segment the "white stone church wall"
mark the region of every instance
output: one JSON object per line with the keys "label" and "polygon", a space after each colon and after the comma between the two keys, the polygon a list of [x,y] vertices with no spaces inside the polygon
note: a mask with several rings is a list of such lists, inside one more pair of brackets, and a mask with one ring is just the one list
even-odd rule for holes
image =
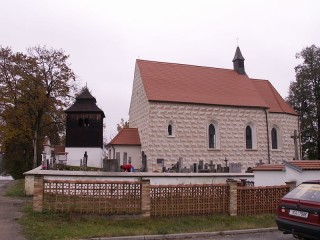
{"label": "white stone church wall", "polygon": [[141,78],[140,72],[138,67],[136,65],[135,72],[135,77],[133,83],[133,88],[131,98],[131,102],[129,112],[129,121],[130,127],[134,128],[138,128],[141,144],[143,147],[142,152],[143,150],[148,148],[148,138],[140,136],[148,136],[150,127],[149,124],[149,105],[146,94],[144,90],[143,84]]}
{"label": "white stone church wall", "polygon": [[[277,113],[269,113],[269,123],[270,141],[271,143],[271,129],[274,127],[279,130],[278,149],[273,149],[270,145],[271,159],[272,162],[277,164],[283,162],[283,160],[289,161],[294,159],[295,155],[295,151],[294,140],[292,137],[294,135],[294,131],[299,129],[298,122],[298,116],[291,115],[287,114]],[[299,151],[300,153],[300,148]]]}
{"label": "white stone church wall", "polygon": [[[224,161],[226,157],[229,162],[241,162],[244,170],[248,167],[254,167],[258,162],[267,160],[267,135],[265,113],[263,109],[222,107],[220,106],[211,106],[184,104],[160,103],[150,103],[150,129],[153,129],[147,137],[149,144],[146,153],[148,157],[149,170],[156,168],[156,159],[161,158],[165,159],[165,166],[169,167],[178,161],[179,157],[183,157],[184,166],[189,167],[189,166],[202,160],[209,163],[212,159],[215,164],[220,164],[224,166]],[[256,149],[246,150],[245,139],[245,132],[246,126],[250,123],[254,123],[256,131]],[[220,149],[208,149],[208,130],[209,124],[213,121],[218,124],[217,132]],[[167,127],[170,120],[174,125],[174,137],[167,137]]]}

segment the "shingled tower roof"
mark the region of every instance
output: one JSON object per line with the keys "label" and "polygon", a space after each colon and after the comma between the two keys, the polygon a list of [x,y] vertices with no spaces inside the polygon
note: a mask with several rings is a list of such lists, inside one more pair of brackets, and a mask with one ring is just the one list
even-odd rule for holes
{"label": "shingled tower roof", "polygon": [[101,112],[103,116],[104,117],[105,117],[104,113],[96,104],[96,100],[91,94],[88,89],[89,88],[85,88],[80,95],[76,97],[76,101],[75,102],[71,107],[64,111],[67,113],[76,112],[94,112],[98,113]]}

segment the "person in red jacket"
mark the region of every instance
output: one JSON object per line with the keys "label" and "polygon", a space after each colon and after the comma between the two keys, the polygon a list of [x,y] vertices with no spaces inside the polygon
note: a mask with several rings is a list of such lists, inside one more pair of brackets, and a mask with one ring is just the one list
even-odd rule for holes
{"label": "person in red jacket", "polygon": [[125,172],[131,172],[133,168],[133,165],[132,167],[131,163],[127,164],[125,164],[120,166],[121,169]]}

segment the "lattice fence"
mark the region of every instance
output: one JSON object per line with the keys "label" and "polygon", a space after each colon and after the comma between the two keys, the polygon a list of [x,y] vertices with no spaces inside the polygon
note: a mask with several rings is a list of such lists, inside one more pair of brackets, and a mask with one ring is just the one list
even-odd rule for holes
{"label": "lattice fence", "polygon": [[171,216],[194,215],[206,215],[218,213],[228,213],[229,191],[229,186],[225,184],[217,185],[207,184],[209,185],[179,185],[151,186],[151,217],[162,216]]}
{"label": "lattice fence", "polygon": [[270,213],[275,213],[279,202],[282,197],[289,191],[289,186],[271,186],[269,187],[238,187],[237,192],[237,215],[250,215]]}
{"label": "lattice fence", "polygon": [[58,212],[74,212],[85,213],[110,214],[141,214],[141,184],[133,182],[117,182],[85,181],[70,181],[48,180],[44,180],[43,199],[43,209]]}

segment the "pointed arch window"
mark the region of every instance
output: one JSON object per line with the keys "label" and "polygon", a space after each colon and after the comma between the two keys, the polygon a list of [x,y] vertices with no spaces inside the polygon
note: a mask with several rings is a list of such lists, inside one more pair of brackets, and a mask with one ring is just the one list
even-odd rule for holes
{"label": "pointed arch window", "polygon": [[167,136],[170,137],[174,137],[175,131],[174,127],[174,123],[171,121],[170,121],[167,126]]}
{"label": "pointed arch window", "polygon": [[209,132],[208,136],[209,134],[208,138],[209,136],[209,148],[214,148],[212,149],[216,148],[216,130],[214,125],[212,124],[210,124],[209,127],[209,131],[207,132]]}
{"label": "pointed arch window", "polygon": [[253,137],[252,130],[251,126],[248,125],[246,128],[246,149],[253,149]]}
{"label": "pointed arch window", "polygon": [[272,145],[272,149],[278,149],[278,133],[276,128],[274,126],[271,131],[271,137]]}
{"label": "pointed arch window", "polygon": [[168,136],[172,136],[173,134],[173,128],[171,124],[169,124],[168,127]]}

